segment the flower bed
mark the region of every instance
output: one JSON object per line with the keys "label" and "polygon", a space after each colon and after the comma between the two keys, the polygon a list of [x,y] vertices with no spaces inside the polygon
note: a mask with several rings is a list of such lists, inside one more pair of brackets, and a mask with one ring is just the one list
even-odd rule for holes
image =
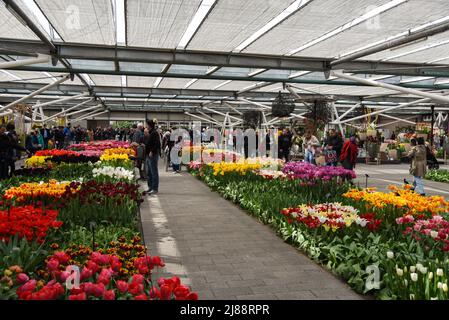
{"label": "flower bed", "polygon": [[[444,261],[449,261],[448,252],[449,220],[446,213],[449,209],[448,203],[441,197],[423,197],[406,188],[391,187],[391,192],[384,193],[371,189],[364,190],[354,189],[344,180],[354,177],[354,173],[340,168],[319,168],[307,164],[295,163],[287,163],[283,169],[284,177],[278,173],[266,172],[261,169],[247,168],[244,175],[235,170],[213,170],[212,166],[203,166],[191,165],[192,173],[226,198],[234,202],[264,223],[271,225],[283,239],[302,250],[310,257],[347,281],[350,286],[360,293],[371,294],[380,299],[448,299],[446,278],[435,278],[437,271],[447,273]],[[379,278],[379,286],[368,286],[372,270],[378,270]],[[429,268],[407,274],[403,266],[410,266],[420,264]],[[396,265],[404,272],[399,276],[396,272]],[[407,279],[408,283],[404,284],[403,279]],[[398,285],[398,281],[402,281],[402,285]],[[432,269],[433,274],[428,273]]]}
{"label": "flower bed", "polygon": [[[158,257],[148,255],[139,230],[138,211],[142,199],[135,180],[129,155],[133,154],[128,144],[111,142],[97,143],[71,146],[72,150],[61,150],[45,151],[29,159],[29,164],[36,164],[37,168],[28,168],[20,171],[18,176],[0,182],[0,188],[3,197],[0,203],[0,289],[0,299],[47,300],[57,299],[78,300],[113,300],[120,299],[143,300],[198,299],[198,295],[182,284],[178,277],[152,279],[153,271],[164,266],[164,262]],[[79,285],[74,279],[79,274]],[[98,160],[95,164],[87,162],[92,160]]]}

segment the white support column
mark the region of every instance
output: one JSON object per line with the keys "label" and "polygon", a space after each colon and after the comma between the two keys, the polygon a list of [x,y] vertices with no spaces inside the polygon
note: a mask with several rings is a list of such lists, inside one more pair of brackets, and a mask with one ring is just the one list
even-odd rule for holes
{"label": "white support column", "polygon": [[43,63],[50,62],[51,60],[51,56],[42,54],[38,54],[37,57],[33,58],[25,59],[21,60],[17,60],[5,62],[0,63],[0,69],[5,69],[23,66],[33,64]]}
{"label": "white support column", "polygon": [[59,99],[51,101],[46,102],[41,104],[37,104],[32,107],[34,109],[46,106],[52,105],[58,103],[65,102],[71,100],[80,98],[84,97],[89,96],[89,93],[87,92],[73,96],[66,97]]}
{"label": "white support column", "polygon": [[341,116],[337,117],[336,121],[340,121],[341,120],[348,114],[358,107],[362,106],[360,105],[362,104],[358,103],[357,104],[353,106],[342,114]]}
{"label": "white support column", "polygon": [[75,119],[72,119],[71,122],[78,122],[85,119],[90,117],[94,117],[100,114],[104,114],[103,113],[109,112],[109,110],[105,110],[105,111],[98,112],[98,110],[93,110],[95,111],[92,111]]}
{"label": "white support column", "polygon": [[[223,113],[219,111],[205,107],[203,107],[203,109],[209,111],[223,116],[226,117],[226,114]],[[238,118],[233,116],[227,115],[231,118],[237,120],[242,120]]]}
{"label": "white support column", "polygon": [[101,108],[102,106],[101,104],[97,104],[99,105],[92,106],[88,108],[83,109],[75,111],[71,113],[66,113],[66,117],[72,116],[76,114],[91,110]]}
{"label": "white support column", "polygon": [[52,120],[57,117],[65,113],[78,108],[84,105],[93,101],[93,98],[90,99],[85,101],[81,103],[67,109],[62,109],[62,111],[55,114],[51,116],[46,118],[45,121],[49,121]]}
{"label": "white support column", "polygon": [[410,119],[409,118],[403,119],[396,117],[384,114],[381,114],[381,116],[395,120],[397,120],[401,122],[410,123],[408,124],[416,125],[416,122],[410,121],[406,119]]}
{"label": "white support column", "polygon": [[207,122],[211,122],[215,124],[216,125],[220,125],[220,123],[214,120],[215,121],[213,121],[209,119],[205,118],[192,114],[188,112],[185,112],[183,113],[191,117],[196,118],[203,121]]}
{"label": "white support column", "polygon": [[369,85],[383,88],[399,92],[417,95],[418,96],[428,98],[432,100],[439,101],[445,103],[449,103],[449,98],[439,95],[410,88],[407,88],[394,85],[373,80],[360,78],[358,77],[346,74],[340,71],[332,71],[329,73],[333,76]]}
{"label": "white support column", "polygon": [[9,109],[16,105],[25,101],[28,99],[33,97],[65,81],[69,79],[70,75],[67,75],[58,80],[43,87],[9,104],[0,108],[0,112],[4,110]]}
{"label": "white support column", "polygon": [[211,122],[212,122],[216,124],[220,123],[215,119],[212,117],[201,111],[196,111],[207,119],[211,119],[206,121]]}
{"label": "white support column", "polygon": [[398,119],[398,120],[383,124],[377,126],[377,128],[383,127],[386,126],[397,123],[402,122],[411,122],[406,120],[411,119],[415,117],[407,117],[409,118],[402,119]]}
{"label": "white support column", "polygon": [[[336,118],[334,119],[339,119],[339,116],[338,111],[336,107],[334,102],[332,102],[332,107],[334,111],[335,116]],[[341,123],[338,123],[338,125],[340,129],[341,135],[342,133],[343,139],[345,136],[345,132],[343,127]]]}
{"label": "white support column", "polygon": [[270,109],[271,111],[271,107],[265,105],[260,103],[251,101],[244,98],[239,98],[238,100],[257,106],[263,109]]}

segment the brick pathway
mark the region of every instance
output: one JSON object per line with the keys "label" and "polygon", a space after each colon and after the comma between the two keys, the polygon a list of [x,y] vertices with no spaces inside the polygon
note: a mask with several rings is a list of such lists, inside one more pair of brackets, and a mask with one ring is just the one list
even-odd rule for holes
{"label": "brick pathway", "polygon": [[264,225],[215,193],[211,192],[208,187],[185,172],[179,175],[160,170],[160,193],[156,196],[147,196],[141,208],[144,235],[150,254],[162,256],[167,266],[153,275],[156,277],[177,275],[197,292],[202,300],[213,299],[359,299],[363,298],[352,291],[348,286],[291,246],[283,242],[269,227]]}

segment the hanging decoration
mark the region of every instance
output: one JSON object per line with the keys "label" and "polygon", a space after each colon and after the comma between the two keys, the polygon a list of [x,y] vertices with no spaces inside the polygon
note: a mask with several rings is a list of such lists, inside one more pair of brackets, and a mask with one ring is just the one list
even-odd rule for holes
{"label": "hanging decoration", "polygon": [[307,105],[307,112],[304,116],[307,118],[306,123],[306,129],[311,131],[312,133],[316,133],[317,130],[323,130],[326,124],[330,122],[332,116],[331,101],[328,99],[317,99]]}
{"label": "hanging decoration", "polygon": [[248,111],[244,111],[242,116],[243,120],[243,123],[244,127],[255,129],[259,127],[261,127],[260,126],[262,122],[262,112],[257,110],[250,110]]}
{"label": "hanging decoration", "polygon": [[278,95],[275,99],[272,104],[271,112],[273,117],[279,117],[279,118],[288,116],[294,111],[295,107],[295,100],[288,94],[282,94],[280,90],[278,94]]}

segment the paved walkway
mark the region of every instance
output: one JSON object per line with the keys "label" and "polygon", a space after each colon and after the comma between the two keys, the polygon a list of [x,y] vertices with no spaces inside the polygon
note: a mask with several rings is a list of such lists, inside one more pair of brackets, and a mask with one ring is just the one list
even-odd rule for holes
{"label": "paved walkway", "polygon": [[[379,191],[386,191],[389,185],[403,186],[405,177],[412,184],[413,178],[409,172],[409,164],[376,165],[357,164],[356,169],[357,178],[354,183],[359,183],[361,187],[365,187],[365,174],[369,174],[368,183],[368,187],[377,187]],[[424,180],[425,191],[427,195],[438,195],[443,196],[447,199],[449,199],[449,184],[447,183],[436,182],[428,180]],[[449,170],[449,165],[440,165],[441,169]]]}
{"label": "paved walkway", "polygon": [[290,245],[282,241],[269,227],[262,224],[234,205],[213,192],[203,183],[185,172],[179,175],[160,170],[160,193],[156,196],[147,196],[141,210],[145,238],[150,254],[162,256],[167,266],[153,275],[169,277],[176,274],[187,284],[199,293],[200,299],[358,299],[362,298],[349,288],[345,283],[328,272]]}

